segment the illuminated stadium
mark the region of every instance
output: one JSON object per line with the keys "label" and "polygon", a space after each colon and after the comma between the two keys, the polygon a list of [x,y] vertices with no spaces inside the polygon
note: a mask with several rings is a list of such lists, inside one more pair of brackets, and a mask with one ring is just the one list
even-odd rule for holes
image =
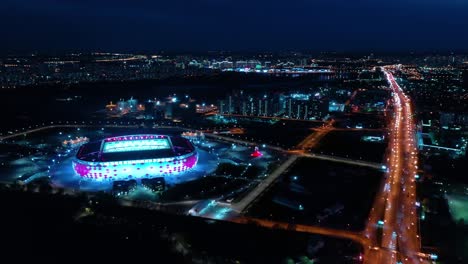
{"label": "illuminated stadium", "polygon": [[185,138],[177,136],[173,136],[145,134],[146,135],[132,135],[107,138],[100,141],[88,143],[80,147],[73,162],[73,168],[76,174],[85,179],[96,181],[108,181],[136,179],[177,175],[193,168],[197,163],[198,159],[198,155],[195,148],[189,140]]}

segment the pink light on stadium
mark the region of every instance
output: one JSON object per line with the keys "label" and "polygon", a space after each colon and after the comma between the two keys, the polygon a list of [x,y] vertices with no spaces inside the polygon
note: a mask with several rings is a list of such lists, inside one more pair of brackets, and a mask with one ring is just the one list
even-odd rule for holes
{"label": "pink light on stadium", "polygon": [[88,166],[83,164],[77,163],[74,164],[74,169],[76,172],[78,174],[83,177],[84,176],[88,174],[90,170]]}
{"label": "pink light on stadium", "polygon": [[[118,180],[153,177],[168,176],[183,173],[195,167],[198,161],[198,155],[196,150],[192,144],[186,139],[176,138],[174,142],[172,137],[157,135],[134,135],[130,136],[126,136],[107,138],[102,141],[105,143],[100,145],[100,149],[91,149],[87,150],[85,144],[83,151],[79,151],[76,158],[73,162],[73,168],[77,175],[83,178],[97,181]],[[135,156],[129,153],[139,153],[139,159],[129,159]],[[97,150],[101,154],[98,156],[94,156]]]}

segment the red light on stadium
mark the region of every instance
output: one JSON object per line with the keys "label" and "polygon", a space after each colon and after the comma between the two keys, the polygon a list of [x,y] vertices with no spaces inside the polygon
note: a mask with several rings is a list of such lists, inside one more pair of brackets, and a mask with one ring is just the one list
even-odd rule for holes
{"label": "red light on stadium", "polygon": [[259,151],[258,147],[255,147],[254,152],[250,155],[255,158],[263,156],[263,154]]}

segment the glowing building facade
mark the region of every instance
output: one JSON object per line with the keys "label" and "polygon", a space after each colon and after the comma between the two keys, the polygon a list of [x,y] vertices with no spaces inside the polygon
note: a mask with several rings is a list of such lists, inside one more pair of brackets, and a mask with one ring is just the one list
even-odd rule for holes
{"label": "glowing building facade", "polygon": [[181,137],[175,137],[163,135],[132,135],[107,138],[101,141],[88,143],[82,146],[79,150],[73,162],[73,166],[75,173],[85,179],[100,181],[106,181],[125,180],[177,175],[185,172],[191,169],[197,164],[198,156],[195,148],[188,139]]}

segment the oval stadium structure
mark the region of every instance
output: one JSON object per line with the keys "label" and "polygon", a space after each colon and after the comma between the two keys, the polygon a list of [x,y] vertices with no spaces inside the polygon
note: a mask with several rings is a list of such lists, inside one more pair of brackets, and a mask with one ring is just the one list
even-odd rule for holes
{"label": "oval stadium structure", "polygon": [[100,141],[88,143],[80,147],[73,162],[73,168],[77,175],[81,176],[82,178],[97,181],[110,181],[136,179],[176,175],[191,169],[197,164],[198,159],[198,155],[195,148],[188,139],[178,136],[156,135],[146,134],[144,135],[134,135],[111,137]]}

